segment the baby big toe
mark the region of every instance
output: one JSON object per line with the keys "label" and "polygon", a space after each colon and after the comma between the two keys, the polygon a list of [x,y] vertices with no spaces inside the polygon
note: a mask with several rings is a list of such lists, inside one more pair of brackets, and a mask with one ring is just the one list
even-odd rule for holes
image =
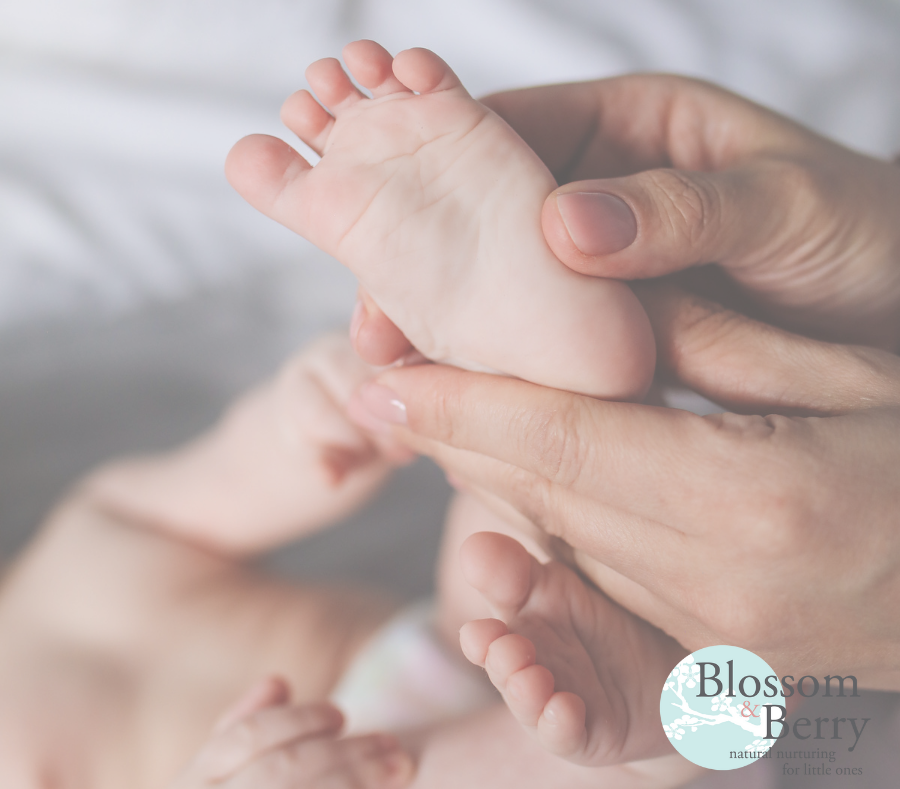
{"label": "baby big toe", "polygon": [[573,693],[559,692],[553,694],[546,703],[537,725],[539,740],[546,749],[555,754],[564,757],[571,757],[584,747],[587,735],[585,723],[586,719],[586,708],[582,699]]}
{"label": "baby big toe", "polygon": [[334,124],[334,118],[305,90],[299,90],[290,96],[284,103],[281,109],[281,120],[301,140],[319,155],[323,154],[326,142]]}
{"label": "baby big toe", "polygon": [[399,53],[393,60],[393,72],[400,82],[408,88],[419,93],[431,93],[461,87],[459,79],[446,63],[438,56],[429,50],[421,48],[413,48]]}
{"label": "baby big toe", "polygon": [[532,565],[538,564],[519,542],[508,536],[490,532],[480,532],[470,536],[462,545],[460,553],[461,568],[466,581],[481,593],[492,608],[499,613],[501,618],[515,614],[526,602],[532,590]]}
{"label": "baby big toe", "polygon": [[411,92],[394,75],[392,68],[393,58],[388,51],[376,42],[369,40],[360,40],[347,45],[343,51],[344,59],[353,77],[362,85],[372,91],[374,98],[399,92],[406,93]]}
{"label": "baby big toe", "polygon": [[311,87],[317,96],[328,109],[336,115],[361,100],[365,97],[353,84],[338,60],[334,58],[324,58],[313,63],[306,69],[306,77]]}
{"label": "baby big toe", "polygon": [[[280,139],[264,135],[254,134],[241,139],[233,146],[226,159],[225,170],[227,179],[240,195],[260,212],[291,228],[294,216],[287,203],[280,204],[278,199],[288,193],[295,197],[303,189],[302,183],[311,166],[292,148]],[[300,228],[292,228],[299,232]]]}

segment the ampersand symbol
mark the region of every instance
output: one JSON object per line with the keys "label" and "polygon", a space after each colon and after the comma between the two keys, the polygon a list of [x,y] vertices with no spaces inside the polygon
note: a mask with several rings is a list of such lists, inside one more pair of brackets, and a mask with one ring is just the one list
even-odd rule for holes
{"label": "ampersand symbol", "polygon": [[[759,715],[755,714],[755,709],[757,709],[759,705],[754,705],[752,710],[750,709],[749,702],[745,700],[743,703],[743,708],[741,711],[741,716],[746,718],[753,717],[759,717]],[[749,715],[745,714],[745,711],[750,713]]]}

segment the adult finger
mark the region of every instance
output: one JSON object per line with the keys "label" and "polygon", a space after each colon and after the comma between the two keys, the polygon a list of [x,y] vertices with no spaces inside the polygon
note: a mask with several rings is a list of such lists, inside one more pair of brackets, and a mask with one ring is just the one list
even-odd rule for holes
{"label": "adult finger", "polygon": [[[552,486],[590,497],[608,506],[689,531],[697,506],[697,487],[704,479],[728,477],[728,468],[736,466],[738,434],[684,411],[599,400],[534,385],[521,381],[433,365],[389,370],[360,390],[360,397],[373,418],[406,426],[413,432],[439,443],[487,456],[527,471]],[[686,505],[681,513],[676,503],[683,499]]]}
{"label": "adult finger", "polygon": [[[430,457],[445,470],[453,474],[457,488],[472,494],[512,524],[518,524],[528,533],[533,529],[557,540],[543,547],[553,551],[551,556],[571,564],[571,546],[598,556],[619,572],[656,589],[663,579],[681,574],[690,547],[684,533],[669,524],[646,518],[629,509],[612,506],[591,496],[584,496],[519,467],[476,452],[464,450],[402,430],[402,436],[417,453]],[[500,500],[505,507],[492,506],[491,498]],[[695,524],[687,524],[695,532]]]}
{"label": "adult finger", "polygon": [[723,169],[750,155],[808,139],[811,135],[789,120],[708,82],[670,75],[629,75],[602,80],[522,89],[490,95],[480,100],[507,121],[541,158],[561,185],[576,180],[624,176],[645,170],[666,167],[693,170]]}
{"label": "adult finger", "polygon": [[727,91],[697,80],[659,75],[639,75],[571,85],[551,86],[490,96],[484,101],[507,120],[546,162],[563,186],[548,198],[543,213],[544,233],[554,253],[578,272],[627,279],[652,277],[704,263],[717,262],[741,272],[751,254],[756,262],[777,258],[799,233],[809,234],[810,212],[834,190],[827,168],[812,166],[808,162],[847,160],[847,152],[783,117]]}
{"label": "adult finger", "polygon": [[[555,486],[689,533],[703,526],[712,506],[733,507],[745,479],[776,473],[773,465],[800,462],[809,431],[802,421],[725,414],[705,419],[686,412],[625,403],[606,402],[512,380],[433,367],[390,370],[360,391],[370,413],[388,423],[400,424],[433,441],[484,455],[520,468]],[[891,379],[870,375],[882,389],[864,385],[861,393],[856,378],[863,365],[843,347],[813,341],[776,330],[698,300],[690,302],[711,324],[708,332],[676,300],[662,339],[681,369],[695,372],[690,382],[704,394],[742,402],[750,411],[797,410],[818,413],[847,410],[872,402],[877,393],[891,397]],[[822,396],[823,375],[834,395]],[[888,366],[898,363],[884,353],[879,358]],[[725,365],[730,377],[722,378],[716,370]]]}
{"label": "adult finger", "polygon": [[656,338],[659,365],[681,383],[710,399],[734,410],[760,414],[835,414],[900,402],[900,359],[893,354],[865,347],[830,344],[802,337],[751,319],[670,285],[644,284],[634,288],[650,316]]}

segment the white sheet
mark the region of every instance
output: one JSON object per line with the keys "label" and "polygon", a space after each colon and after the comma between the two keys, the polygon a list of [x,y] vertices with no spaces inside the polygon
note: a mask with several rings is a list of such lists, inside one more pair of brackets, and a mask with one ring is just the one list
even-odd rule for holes
{"label": "white sheet", "polygon": [[888,154],[900,144],[900,4],[886,0],[746,0],[363,0],[359,2],[265,0],[3,0],[0,11],[0,329],[76,313],[111,314],[250,277],[261,268],[292,273],[278,296],[287,308],[322,316],[324,323],[345,312],[352,298],[352,279],[303,242],[251,210],[230,191],[221,173],[225,155],[232,142],[251,130],[283,134],[276,116],[282,98],[302,84],[305,65],[319,56],[338,53],[342,42],[364,36],[376,38],[394,50],[411,45],[431,46],[451,62],[474,93],[536,83],[587,78],[638,69],[672,70],[711,78],[783,110],[844,141],[875,153]]}

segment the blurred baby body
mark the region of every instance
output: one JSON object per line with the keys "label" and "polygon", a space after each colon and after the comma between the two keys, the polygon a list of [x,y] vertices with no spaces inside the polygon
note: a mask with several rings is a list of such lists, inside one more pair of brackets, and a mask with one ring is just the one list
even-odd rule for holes
{"label": "blurred baby body", "polygon": [[411,729],[479,709],[497,698],[480,671],[465,663],[454,638],[445,643],[440,618],[448,608],[424,602],[404,607],[388,595],[349,586],[296,584],[266,577],[244,563],[263,551],[327,526],[363,505],[385,482],[396,463],[405,460],[394,447],[379,446],[346,419],[345,406],[355,386],[372,372],[354,354],[345,335],[322,337],[284,367],[279,375],[237,402],[212,431],[168,455],[119,461],[97,471],[53,512],[41,534],[6,575],[0,594],[0,734],[0,785],[37,789],[46,775],[94,789],[165,786],[206,739],[213,721],[232,699],[261,677],[277,673],[291,686],[294,702],[303,705],[333,696],[346,711],[351,731]]}

